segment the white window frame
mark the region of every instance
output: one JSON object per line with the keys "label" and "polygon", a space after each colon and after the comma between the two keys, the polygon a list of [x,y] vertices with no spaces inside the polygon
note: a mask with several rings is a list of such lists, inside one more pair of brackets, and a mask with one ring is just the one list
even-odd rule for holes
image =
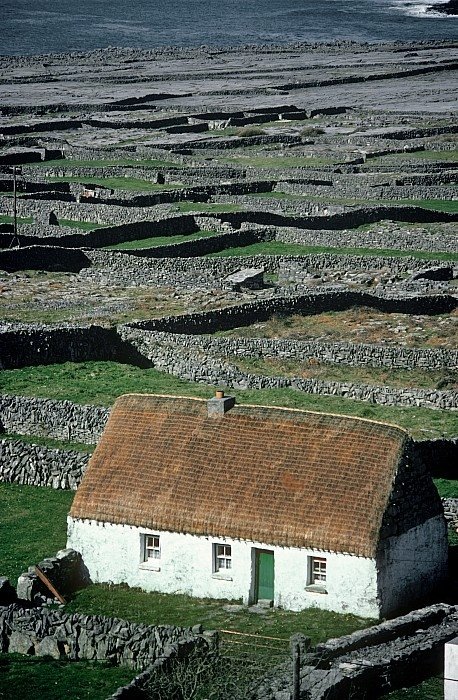
{"label": "white window frame", "polygon": [[315,556],[313,555],[308,557],[307,576],[307,583],[306,590],[314,592],[326,592],[326,587],[328,579],[328,575],[327,558],[322,556]]}
{"label": "white window frame", "polygon": [[213,570],[212,577],[224,580],[231,581],[233,580],[232,575],[233,556],[232,545],[225,543],[217,542],[212,544],[212,558],[213,562],[212,567]]}
{"label": "white window frame", "polygon": [[141,557],[140,568],[158,571],[160,571],[161,553],[161,538],[160,534],[154,533],[141,533]]}

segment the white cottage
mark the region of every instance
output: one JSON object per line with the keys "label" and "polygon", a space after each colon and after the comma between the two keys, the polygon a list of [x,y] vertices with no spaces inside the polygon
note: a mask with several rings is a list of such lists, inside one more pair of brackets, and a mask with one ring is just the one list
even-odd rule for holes
{"label": "white cottage", "polygon": [[284,608],[294,610],[313,607],[374,617],[391,615],[419,601],[443,581],[446,574],[447,550],[446,528],[440,499],[428,473],[418,461],[412,441],[401,428],[362,419],[279,408],[238,405],[229,396],[206,400],[152,395],[126,395],[118,399],[74,500],[68,521],[68,546],[81,552],[94,582],[122,582],[148,590],[225,599],[240,599],[249,604],[265,598]]}

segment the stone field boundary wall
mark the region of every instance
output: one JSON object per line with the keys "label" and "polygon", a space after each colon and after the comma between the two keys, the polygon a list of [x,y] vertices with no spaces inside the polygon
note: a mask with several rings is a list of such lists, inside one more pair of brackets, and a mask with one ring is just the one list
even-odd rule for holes
{"label": "stone field boundary wall", "polygon": [[82,452],[49,448],[44,446],[26,443],[20,440],[12,440],[0,439],[0,482],[36,486],[44,486],[56,489],[66,489],[77,490],[89,461],[90,455]]}
{"label": "stone field boundary wall", "polygon": [[[149,250],[119,251],[113,250],[66,248],[39,245],[0,251],[0,269],[10,272],[31,269],[55,271],[80,272],[85,269],[84,274],[91,276],[103,274],[109,278],[111,284],[134,286],[149,284],[189,286],[201,285],[215,289],[223,285],[222,276],[231,274],[245,267],[263,267],[267,273],[278,274],[279,283],[301,282],[311,271],[339,269],[371,271],[387,268],[394,273],[405,274],[419,271],[432,267],[448,267],[448,263],[438,259],[427,260],[410,256],[393,257],[331,253],[322,253],[302,255],[267,255],[235,256],[201,259],[197,256],[210,245],[225,245],[232,234],[228,233],[216,238],[216,243],[211,243],[212,237],[199,239],[193,243],[177,244],[168,248],[179,252],[181,245],[192,246],[194,258],[144,257],[151,254]],[[249,232],[241,231],[237,242],[258,240],[268,235],[257,229]]]}
{"label": "stone field boundary wall", "polygon": [[[91,583],[89,573],[80,553],[72,549],[59,550],[55,556],[49,557],[37,563],[40,570],[44,573],[61,595],[66,597],[70,596],[76,591],[86,587]],[[16,597],[12,600],[6,601],[0,596],[0,605],[17,602],[38,606],[55,602],[55,597],[37,574],[35,566],[31,565],[26,572],[22,573],[18,578],[16,589]]]}
{"label": "stone field boundary wall", "polygon": [[[363,231],[357,230],[329,231],[325,230],[309,232],[304,230],[276,229],[275,234],[275,240],[284,243],[304,245],[334,247],[339,248],[344,247],[401,250],[412,250],[430,252],[441,252],[458,253],[458,244],[456,234],[444,232],[433,233],[425,230],[418,232],[413,228],[406,231],[401,230],[393,223],[392,230]],[[424,264],[429,264],[425,259]],[[389,225],[385,228],[389,229]]]}
{"label": "stone field boundary wall", "polygon": [[145,670],[156,660],[162,657],[168,648],[181,642],[186,642],[188,653],[197,648],[208,651],[209,645],[204,635],[194,632],[189,628],[166,626],[152,626],[132,623],[116,618],[65,613],[61,610],[50,610],[43,608],[23,608],[18,605],[0,606],[0,652],[5,653],[17,653],[41,656],[50,656],[56,659],[64,658],[70,661],[85,660],[104,661],[117,665],[123,665],[139,670]]}
{"label": "stone field boundary wall", "polygon": [[279,297],[208,311],[186,314],[130,323],[125,326],[136,329],[198,335],[217,332],[268,320],[274,314],[288,315],[293,314],[317,314],[327,311],[341,311],[356,306],[365,306],[377,309],[381,312],[432,315],[451,312],[458,306],[457,300],[450,295],[399,296],[395,298],[378,296],[367,292],[351,291],[346,290],[324,293],[311,293],[288,297]]}
{"label": "stone field boundary wall", "polygon": [[75,404],[69,401],[61,401],[50,399],[2,394],[0,398],[0,424],[3,431],[13,433],[34,436],[46,437],[71,442],[79,442],[85,444],[96,444],[101,436],[111,409],[99,406]]}
{"label": "stone field boundary wall", "polygon": [[[159,222],[145,222],[129,224],[117,227],[108,227],[92,231],[85,234],[69,234],[65,232],[55,236],[50,235],[45,237],[20,234],[21,244],[27,246],[41,246],[68,247],[72,249],[78,249],[82,246],[96,248],[148,237],[198,233],[199,229],[195,225],[191,217],[180,217],[184,219],[182,226],[179,218],[176,223],[170,224],[170,220],[165,220],[166,226]],[[132,249],[123,254],[152,258],[179,257],[193,257],[221,251],[227,248],[250,245],[267,239],[265,235],[255,228],[251,230],[240,230],[207,236],[179,243],[164,244],[155,247]],[[0,233],[0,246],[6,247],[12,236]],[[48,260],[43,260],[43,264],[49,264]]]}
{"label": "stone field boundary wall", "polygon": [[[343,364],[354,367],[366,366],[380,368],[409,369],[419,367],[431,370],[458,370],[458,350],[450,350],[439,348],[415,348],[385,345],[339,342],[326,342],[322,341],[236,337],[232,338],[150,331],[151,341],[160,344],[167,344],[181,348],[224,356],[294,359],[301,360],[313,359],[319,362]],[[120,332],[130,327],[127,323]]]}
{"label": "stone field boundary wall", "polygon": [[[414,611],[404,616],[383,623],[367,630],[358,631],[353,634],[318,645],[315,653],[305,653],[302,657],[300,677],[300,691],[311,700],[325,700],[331,697],[337,699],[366,697],[377,698],[392,690],[416,683],[443,669],[444,643],[455,637],[458,630],[458,615],[456,606],[437,604],[430,607]],[[282,683],[279,675],[268,691],[257,694],[258,700],[274,700],[276,689],[287,684],[288,675]]]}
{"label": "stone field boundary wall", "polygon": [[93,325],[85,326],[77,326],[65,325],[56,327],[41,325],[15,325],[5,324],[0,329],[0,369],[11,369],[26,366],[42,364],[50,364],[66,362],[80,362],[88,360],[97,361],[114,361],[131,364],[142,367],[149,366],[147,361],[137,353],[132,345],[124,343],[119,334],[115,330]]}
{"label": "stone field boundary wall", "polygon": [[234,362],[229,362],[224,359],[213,357],[207,352],[196,353],[196,349],[183,349],[174,344],[169,346],[163,341],[158,343],[157,339],[146,331],[124,327],[122,331],[123,339],[134,344],[138,351],[149,359],[155,368],[186,380],[213,385],[221,385],[237,389],[290,388],[310,394],[337,396],[388,406],[413,406],[436,409],[458,409],[458,392],[410,388],[400,389],[389,387],[358,384],[353,382],[328,381],[315,379],[303,379],[299,377],[270,376],[253,374],[240,370]]}
{"label": "stone field boundary wall", "polygon": [[[379,205],[352,208],[333,214],[308,215],[280,214],[264,210],[270,204],[267,199],[263,204],[263,210],[226,213],[217,213],[212,216],[231,224],[238,229],[244,222],[275,226],[286,226],[298,228],[336,230],[356,227],[385,220],[400,221],[415,223],[453,222],[458,220],[458,214],[429,210],[414,206],[396,205],[391,206]],[[129,206],[122,206],[113,200],[112,203],[92,202],[69,202],[20,198],[17,202],[17,213],[19,217],[33,217],[35,221],[46,221],[51,211],[60,219],[77,220],[102,224],[119,224],[160,218],[156,209],[141,200],[129,200]],[[2,197],[0,201],[0,214],[12,215],[12,199]],[[157,193],[157,197],[163,197],[168,200],[187,190],[168,191],[164,193]],[[254,183],[265,188],[257,191],[269,191],[268,186],[275,184],[269,181]],[[325,209],[324,204],[313,203],[316,209]],[[237,183],[242,187],[252,186],[253,183]],[[199,202],[196,200],[196,213],[199,213]],[[215,195],[208,192],[205,196],[209,199]],[[190,189],[190,200],[194,200]],[[218,192],[223,197],[224,191]],[[211,213],[203,214],[212,217]],[[279,200],[273,200],[273,205]]]}

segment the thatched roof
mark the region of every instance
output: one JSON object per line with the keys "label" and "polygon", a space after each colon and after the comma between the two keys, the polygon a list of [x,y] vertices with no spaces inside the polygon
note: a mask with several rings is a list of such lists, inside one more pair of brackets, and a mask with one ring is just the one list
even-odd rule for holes
{"label": "thatched roof", "polygon": [[118,399],[77,493],[70,513],[72,517],[201,535],[224,536],[273,545],[305,547],[371,556],[375,554],[380,526],[407,437],[405,431],[392,426],[350,417],[257,406],[236,406],[221,418],[208,418],[205,400],[149,395],[126,395]]}

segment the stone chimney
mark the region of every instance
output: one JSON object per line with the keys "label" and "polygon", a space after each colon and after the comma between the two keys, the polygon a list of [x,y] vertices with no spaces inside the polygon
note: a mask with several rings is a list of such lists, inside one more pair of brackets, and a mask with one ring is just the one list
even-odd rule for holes
{"label": "stone chimney", "polygon": [[215,418],[223,417],[225,413],[229,411],[235,404],[235,397],[231,396],[225,396],[223,390],[217,390],[215,396],[207,401],[208,417]]}

